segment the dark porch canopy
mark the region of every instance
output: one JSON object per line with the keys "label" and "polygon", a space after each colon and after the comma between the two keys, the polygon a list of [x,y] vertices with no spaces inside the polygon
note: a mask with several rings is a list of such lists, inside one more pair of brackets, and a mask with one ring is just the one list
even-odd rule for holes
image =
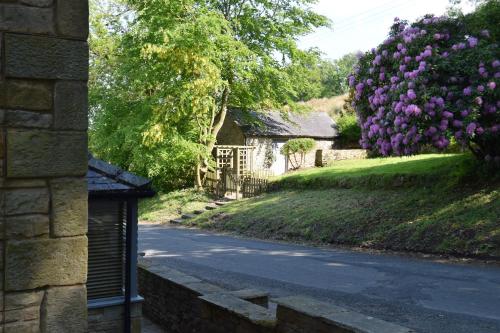
{"label": "dark porch canopy", "polygon": [[101,160],[94,158],[89,152],[88,157],[88,167],[87,178],[89,197],[100,196],[130,196],[139,198],[152,196],[156,193],[152,189],[150,180],[145,178],[123,170],[113,165]]}

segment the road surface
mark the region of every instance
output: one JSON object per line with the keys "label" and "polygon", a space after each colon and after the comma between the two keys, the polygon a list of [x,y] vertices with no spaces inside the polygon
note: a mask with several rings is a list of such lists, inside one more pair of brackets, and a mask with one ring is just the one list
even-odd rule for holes
{"label": "road surface", "polygon": [[342,249],[327,249],[242,238],[189,229],[181,229],[162,226],[141,225],[139,229],[139,248],[148,257],[164,262],[167,266],[229,289],[256,288],[270,292],[272,296],[305,295],[336,304],[352,310],[410,327],[420,332],[455,333],[500,333],[500,266],[440,263],[428,260],[392,255],[364,253]]}

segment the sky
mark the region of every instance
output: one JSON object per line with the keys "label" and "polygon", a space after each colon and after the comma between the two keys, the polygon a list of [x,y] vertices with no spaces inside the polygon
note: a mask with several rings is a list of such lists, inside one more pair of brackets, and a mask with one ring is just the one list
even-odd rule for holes
{"label": "sky", "polygon": [[[405,20],[413,21],[422,16],[429,13],[440,15],[444,14],[448,5],[448,0],[320,0],[314,7],[315,11],[328,17],[333,23],[333,29],[322,28],[309,35],[305,36],[299,40],[299,47],[306,49],[312,47],[317,47],[324,53],[326,58],[337,59],[343,55],[352,52],[368,50],[380,44],[386,37],[395,17]],[[465,5],[463,9],[467,13],[470,9]]]}

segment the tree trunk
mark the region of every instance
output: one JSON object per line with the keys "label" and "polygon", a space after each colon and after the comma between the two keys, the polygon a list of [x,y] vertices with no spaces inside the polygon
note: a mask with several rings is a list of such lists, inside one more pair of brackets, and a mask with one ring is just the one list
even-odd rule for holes
{"label": "tree trunk", "polygon": [[[206,144],[207,148],[207,152],[210,154],[213,150],[215,146],[217,136],[221,129],[225,120],[227,113],[228,103],[230,91],[230,87],[226,86],[223,91],[222,96],[219,112],[216,116],[212,127],[210,130],[211,135]],[[208,168],[208,161],[205,159],[200,159],[196,168],[196,186],[199,190],[203,189],[204,177]]]}

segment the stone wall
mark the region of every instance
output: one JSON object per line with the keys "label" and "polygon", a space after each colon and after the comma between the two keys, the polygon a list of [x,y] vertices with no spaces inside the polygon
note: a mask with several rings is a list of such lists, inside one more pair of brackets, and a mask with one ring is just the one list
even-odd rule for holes
{"label": "stone wall", "polygon": [[87,191],[84,177],[87,169],[87,101],[88,49],[86,41],[88,33],[88,5],[86,0],[5,0],[0,2],[0,250],[0,271],[1,303],[0,332],[69,332],[78,333],[87,331],[86,277],[87,273]]}
{"label": "stone wall", "polygon": [[325,152],[323,158],[325,165],[329,165],[335,161],[345,160],[358,159],[364,159],[368,157],[366,149],[334,149]]}
{"label": "stone wall", "polygon": [[139,291],[145,299],[143,305],[144,315],[161,326],[170,333],[226,333],[230,332],[251,333],[323,333],[328,332],[351,333],[357,332],[372,333],[408,333],[413,331],[406,328],[326,303],[300,296],[285,297],[271,300],[276,306],[276,311],[269,309],[266,292],[251,290],[229,291],[174,270],[167,268],[161,263],[157,263],[153,260],[142,260],[138,270]]}
{"label": "stone wall", "polygon": [[[124,307],[123,303],[118,305],[95,308],[88,309],[88,333],[112,333],[123,332],[124,316]],[[131,304],[131,333],[141,333],[142,311],[141,302],[136,302]]]}

